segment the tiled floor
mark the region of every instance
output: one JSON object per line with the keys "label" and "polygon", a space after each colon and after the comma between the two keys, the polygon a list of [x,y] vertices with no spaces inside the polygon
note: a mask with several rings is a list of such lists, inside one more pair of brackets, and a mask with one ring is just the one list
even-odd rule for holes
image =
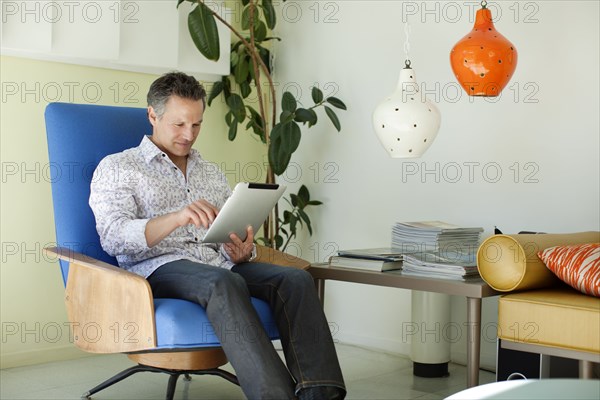
{"label": "tiled floor", "polygon": [[[446,378],[420,378],[412,375],[412,362],[406,358],[338,343],[337,349],[347,386],[349,399],[440,399],[466,388],[466,367],[450,364],[450,376]],[[84,358],[76,360],[2,370],[0,372],[0,399],[79,399],[82,393],[120,371],[134,364],[124,355],[103,355]],[[164,399],[168,379],[168,375],[145,372],[134,375],[121,382],[94,395],[93,399]],[[216,377],[206,376],[193,376],[191,382],[185,382],[180,377],[174,399],[244,399],[241,390],[236,386]],[[495,378],[492,372],[480,371],[480,383],[494,382]],[[228,365],[224,368],[231,370]]]}

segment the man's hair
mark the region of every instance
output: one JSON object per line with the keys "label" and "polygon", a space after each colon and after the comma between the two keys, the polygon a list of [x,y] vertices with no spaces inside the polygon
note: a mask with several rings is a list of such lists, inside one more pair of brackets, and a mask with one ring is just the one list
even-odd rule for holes
{"label": "man's hair", "polygon": [[148,106],[152,106],[158,118],[161,118],[164,113],[166,103],[171,96],[175,95],[185,99],[198,100],[202,100],[203,106],[206,107],[206,92],[202,85],[192,76],[179,72],[169,72],[156,79],[151,85],[147,97]]}

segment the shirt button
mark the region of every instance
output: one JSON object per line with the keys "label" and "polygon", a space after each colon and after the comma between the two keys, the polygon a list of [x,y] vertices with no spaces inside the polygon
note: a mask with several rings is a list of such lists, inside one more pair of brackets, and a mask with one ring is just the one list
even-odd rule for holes
{"label": "shirt button", "polygon": [[186,192],[191,193],[191,190],[189,189],[186,190],[188,191]]}
{"label": "shirt button", "polygon": [[162,153],[162,156],[163,158],[166,157],[166,154]]}
{"label": "shirt button", "polygon": [[197,243],[198,239],[197,237],[196,237],[194,237],[194,241],[196,241]]}

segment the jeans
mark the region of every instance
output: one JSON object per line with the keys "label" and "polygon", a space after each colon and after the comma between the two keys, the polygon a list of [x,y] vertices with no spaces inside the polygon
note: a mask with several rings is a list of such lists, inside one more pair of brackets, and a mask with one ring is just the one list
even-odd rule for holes
{"label": "jeans", "polygon": [[[229,361],[235,370],[242,390],[248,399],[292,399],[296,396],[303,400],[304,394],[312,393],[311,398],[335,398],[343,399],[346,393],[343,379],[329,327],[317,296],[312,277],[306,271],[264,263],[240,263],[230,270],[185,260],[180,260],[163,265],[148,277],[155,298],[179,298],[194,302],[204,307]],[[262,326],[250,300],[250,296],[262,299],[269,303],[277,324],[287,366],[283,362],[263,329],[252,331],[253,335],[243,335],[244,327]]]}

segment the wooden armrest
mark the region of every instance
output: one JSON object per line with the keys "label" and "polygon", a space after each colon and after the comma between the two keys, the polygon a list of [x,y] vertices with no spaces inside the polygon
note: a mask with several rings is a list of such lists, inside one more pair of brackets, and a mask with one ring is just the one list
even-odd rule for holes
{"label": "wooden armrest", "polygon": [[70,263],[65,295],[68,318],[72,328],[72,338],[76,346],[87,352],[98,353],[113,353],[139,351],[156,347],[156,336],[153,297],[149,283],[142,277],[107,263],[64,248],[44,248],[46,253]]}
{"label": "wooden armrest", "polygon": [[257,245],[257,257],[253,262],[260,262],[273,264],[301,269],[305,270],[310,267],[311,263],[305,260],[266,246]]}

